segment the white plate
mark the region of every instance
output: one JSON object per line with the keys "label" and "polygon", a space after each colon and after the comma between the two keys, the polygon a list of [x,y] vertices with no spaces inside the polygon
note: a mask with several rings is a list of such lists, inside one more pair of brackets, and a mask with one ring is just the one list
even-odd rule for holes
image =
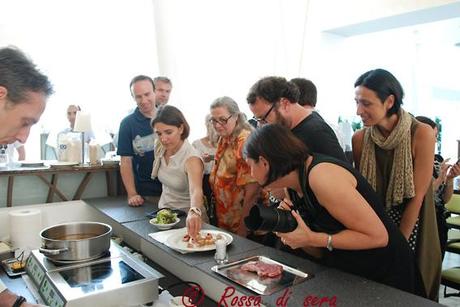
{"label": "white plate", "polygon": [[63,161],[59,162],[54,162],[50,163],[50,166],[53,167],[58,168],[63,167],[67,167],[74,166],[79,164],[79,162],[68,162]]}
{"label": "white plate", "polygon": [[[166,241],[166,245],[173,249],[186,252],[197,252],[215,250],[216,248],[215,244],[202,246],[203,247],[192,247],[194,248],[187,247],[187,242],[183,242],[182,240],[187,231],[185,227],[182,232],[175,233],[168,237]],[[225,239],[228,245],[232,243],[233,239],[232,235],[222,231],[216,230],[203,229],[199,232],[203,235],[207,235],[205,234],[210,233],[215,237],[218,233]]]}
{"label": "white plate", "polygon": [[151,219],[149,222],[156,227],[161,230],[166,230],[171,228],[180,222],[180,219],[176,217],[176,221],[172,223],[166,224],[161,224],[155,223],[156,218]]}

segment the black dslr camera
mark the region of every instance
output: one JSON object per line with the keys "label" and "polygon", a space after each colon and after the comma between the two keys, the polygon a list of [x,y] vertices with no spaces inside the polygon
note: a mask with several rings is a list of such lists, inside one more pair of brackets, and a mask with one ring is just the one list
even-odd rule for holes
{"label": "black dslr camera", "polygon": [[[250,211],[248,216],[244,218],[244,223],[248,229],[254,231],[258,230],[284,233],[291,232],[296,229],[298,224],[296,220],[290,211],[277,208],[273,206],[268,207],[261,204],[257,204],[252,207]],[[294,211],[297,208],[293,208]]]}

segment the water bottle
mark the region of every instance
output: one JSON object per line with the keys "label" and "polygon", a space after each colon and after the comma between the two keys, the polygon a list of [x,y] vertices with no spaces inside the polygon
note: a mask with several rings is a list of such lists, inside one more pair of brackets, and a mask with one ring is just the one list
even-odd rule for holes
{"label": "water bottle", "polygon": [[8,153],[7,155],[6,150],[8,145],[0,145],[0,168],[4,168],[8,166]]}

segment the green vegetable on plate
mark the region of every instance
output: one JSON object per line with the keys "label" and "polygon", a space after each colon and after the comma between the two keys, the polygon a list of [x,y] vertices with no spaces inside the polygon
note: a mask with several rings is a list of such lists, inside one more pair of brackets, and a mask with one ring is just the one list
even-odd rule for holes
{"label": "green vegetable on plate", "polygon": [[177,214],[173,212],[169,209],[163,209],[157,212],[155,219],[154,217],[154,222],[158,224],[170,224],[175,222],[177,218]]}

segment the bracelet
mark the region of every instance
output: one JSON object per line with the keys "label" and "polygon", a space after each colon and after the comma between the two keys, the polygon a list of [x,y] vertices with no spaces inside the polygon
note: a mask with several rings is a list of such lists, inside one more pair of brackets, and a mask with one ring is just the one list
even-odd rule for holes
{"label": "bracelet", "polygon": [[20,305],[22,305],[25,301],[26,303],[26,298],[25,298],[22,296],[18,296],[15,301],[13,305],[11,306],[14,307],[20,307]]}
{"label": "bracelet", "polygon": [[196,214],[201,217],[202,215],[201,209],[197,207],[190,207],[189,212],[189,213],[191,212]]}

